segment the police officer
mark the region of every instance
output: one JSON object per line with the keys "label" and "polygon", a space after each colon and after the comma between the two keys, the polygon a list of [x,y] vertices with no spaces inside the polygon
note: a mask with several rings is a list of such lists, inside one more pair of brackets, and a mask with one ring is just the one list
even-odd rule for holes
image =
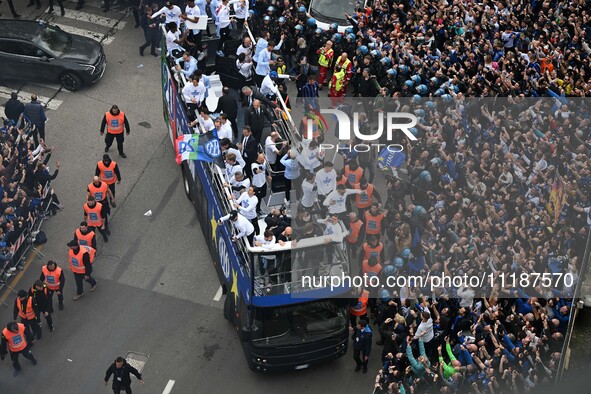
{"label": "police officer", "polygon": [[46,265],[42,267],[42,272],[39,279],[44,282],[49,290],[48,295],[48,308],[50,313],[53,313],[53,294],[57,292],[59,305],[59,310],[64,310],[63,299],[63,290],[65,283],[65,277],[62,268],[57,266],[55,261],[50,260]]}
{"label": "police officer", "polygon": [[21,319],[21,323],[23,323],[27,331],[33,339],[33,333],[37,339],[42,339],[42,330],[39,324],[40,317],[38,307],[34,301],[33,297],[29,296],[25,290],[19,290],[15,302],[13,310],[13,319],[16,320],[19,316]]}
{"label": "police officer", "polygon": [[38,363],[31,352],[29,343],[32,342],[32,337],[28,336],[24,325],[15,321],[8,323],[5,329],[2,330],[0,359],[4,360],[7,353],[10,352],[12,362],[15,370],[14,372],[14,376],[18,375],[21,371],[21,367],[18,359],[20,354],[31,361],[35,365]]}
{"label": "police officer", "polygon": [[96,202],[94,196],[89,196],[86,202],[83,207],[84,215],[84,219],[87,223],[91,230],[97,230],[102,235],[105,242],[108,242],[108,235],[110,232],[108,229],[108,224],[103,216],[102,217],[103,208],[101,203]]}
{"label": "police officer", "polygon": [[367,373],[367,367],[372,344],[372,331],[366,320],[360,320],[359,322],[353,330],[353,336],[352,334],[354,353],[354,359],[356,363],[355,371],[357,372],[363,368],[363,373]]}
{"label": "police officer", "polygon": [[120,156],[124,158],[128,157],[123,151],[124,134],[123,136],[124,128],[127,135],[130,135],[130,127],[127,119],[123,111],[120,111],[117,105],[113,105],[109,111],[105,113],[101,123],[100,134],[102,136],[104,135],[105,127],[107,128],[107,134],[105,138],[105,152],[108,152],[115,138],[117,141],[117,148]]}
{"label": "police officer", "polygon": [[75,230],[74,237],[74,241],[78,243],[81,246],[89,246],[96,250],[96,239],[95,232],[90,229],[87,222],[84,221],[80,223],[80,226]]}
{"label": "police officer", "polygon": [[77,292],[73,299],[75,301],[79,300],[84,295],[83,282],[84,281],[88,282],[91,286],[90,291],[93,292],[97,286],[96,280],[91,276],[92,272],[92,262],[94,258],[94,249],[87,246],[80,246],[76,241],[71,241],[66,245],[70,248],[68,254],[68,260],[72,271],[74,275],[77,289]]}
{"label": "police officer", "polygon": [[95,176],[99,176],[100,180],[106,183],[111,191],[113,198],[115,195],[115,184],[120,184],[121,180],[121,176],[119,168],[116,162],[112,160],[108,154],[104,154],[102,161],[98,161],[95,171]]}
{"label": "police officer", "polygon": [[54,328],[51,313],[49,307],[49,290],[45,284],[41,280],[37,280],[33,285],[29,291],[29,296],[33,298],[33,302],[37,305],[37,308],[39,312],[39,321],[41,313],[44,316],[47,322],[50,332],[53,332]]}

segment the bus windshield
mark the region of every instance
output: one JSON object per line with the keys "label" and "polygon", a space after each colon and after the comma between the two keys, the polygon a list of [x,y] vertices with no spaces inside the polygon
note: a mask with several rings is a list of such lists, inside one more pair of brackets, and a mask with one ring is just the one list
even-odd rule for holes
{"label": "bus windshield", "polygon": [[293,345],[316,341],[330,336],[346,327],[346,319],[342,305],[343,300],[325,300],[302,304],[269,308],[256,308],[252,328],[252,335],[253,343],[257,346],[280,346]]}
{"label": "bus windshield", "polygon": [[340,25],[349,25],[343,13],[351,13],[355,10],[356,0],[317,0],[311,2],[310,11],[311,16],[323,22],[328,23],[336,22]]}

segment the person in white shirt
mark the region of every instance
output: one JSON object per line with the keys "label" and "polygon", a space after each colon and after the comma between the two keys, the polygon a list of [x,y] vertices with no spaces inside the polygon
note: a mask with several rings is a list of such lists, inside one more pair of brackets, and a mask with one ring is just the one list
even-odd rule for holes
{"label": "person in white shirt", "polygon": [[252,61],[253,49],[254,49],[250,37],[246,36],[243,40],[243,41],[242,45],[237,48],[236,55],[239,58],[240,54],[244,53],[246,58],[246,61]]}
{"label": "person in white shirt", "polygon": [[260,206],[263,199],[267,194],[267,181],[271,181],[271,177],[268,174],[268,164],[263,153],[259,153],[255,162],[251,164],[252,180],[252,184],[255,188],[256,194],[259,200],[257,206],[257,212],[260,216],[261,213]]}
{"label": "person in white shirt", "polygon": [[164,14],[165,16],[165,22],[168,26],[168,23],[173,22],[177,25],[177,28],[180,28],[182,12],[180,8],[172,3],[171,1],[168,1],[165,6],[158,11],[152,14],[151,19],[154,19]]}
{"label": "person in white shirt", "polygon": [[248,189],[251,185],[250,179],[245,177],[242,171],[236,171],[230,179],[229,184],[224,185],[231,188],[233,194],[236,199],[240,197],[243,192]]}
{"label": "person in white shirt", "polygon": [[201,105],[204,99],[205,91],[205,87],[200,84],[198,78],[192,78],[190,83],[188,83],[184,86],[182,91],[183,95],[188,111],[188,115],[191,120],[196,119],[196,112]]}
{"label": "person in white shirt", "polygon": [[287,141],[279,142],[280,136],[278,132],[274,131],[265,139],[265,147],[264,145],[265,152],[265,156],[270,166],[275,170],[277,169],[277,164],[279,164],[277,158],[281,148],[287,146]]}
{"label": "person in white shirt", "polygon": [[312,140],[308,145],[308,146],[303,148],[299,156],[298,155],[298,160],[305,169],[310,172],[316,172],[321,165],[324,157],[324,151],[320,150],[316,141]]}
{"label": "person in white shirt", "polygon": [[247,165],[242,156],[242,155],[238,149],[233,145],[232,144],[230,139],[224,138],[225,139],[220,139],[220,144],[223,154],[227,155],[231,153],[235,155],[236,159],[236,162],[243,168]]}
{"label": "person in white shirt", "polygon": [[229,220],[232,221],[234,228],[237,232],[232,238],[234,242],[243,237],[246,236],[251,247],[253,245],[254,237],[254,227],[250,221],[236,211],[234,210],[229,214],[222,217],[218,220],[218,225],[223,225],[223,223]]}
{"label": "person in white shirt", "polygon": [[227,153],[225,159],[226,178],[228,182],[230,181],[236,172],[240,172],[242,171],[242,167],[236,162],[236,157],[237,156],[232,153]]}
{"label": "person in white shirt", "polygon": [[346,236],[348,235],[347,232],[341,224],[339,217],[335,214],[331,214],[330,216],[323,220],[318,221],[325,224],[324,235],[329,237],[332,242],[341,243]]}
{"label": "person in white shirt", "polygon": [[268,99],[273,100],[279,93],[278,89],[273,79],[278,77],[277,71],[272,71],[263,78],[260,89],[260,93],[266,96]]}
{"label": "person in white shirt", "polygon": [[315,181],[316,176],[312,173],[308,173],[305,180],[302,183],[302,197],[300,203],[304,208],[308,210],[312,209],[318,198],[317,187]]}
{"label": "person in white shirt", "polygon": [[172,56],[176,58],[181,57],[185,50],[181,45],[185,40],[181,35],[175,22],[171,22],[166,25],[166,39],[167,55]]}
{"label": "person in white shirt", "polygon": [[[230,38],[231,25],[230,12],[230,2],[227,0],[222,0],[221,4],[218,4],[215,14],[216,20],[216,24],[219,31],[220,40],[218,46],[221,52],[223,53],[224,47],[225,42]],[[233,0],[231,3],[238,1],[239,0]]]}
{"label": "person in white shirt", "polygon": [[[217,131],[218,137],[221,140],[225,138],[231,140],[233,139],[233,135],[230,121],[227,120],[223,114],[221,114],[215,122]],[[219,125],[219,128],[216,126]]]}
{"label": "person in white shirt", "polygon": [[256,197],[254,187],[250,186],[247,191],[248,192],[243,192],[238,199],[235,200],[234,206],[238,211],[241,214],[246,218],[250,220],[253,225],[255,229],[255,234],[260,234],[260,229],[258,223],[258,216],[256,211],[256,207],[258,203],[258,198]]}
{"label": "person in white shirt", "polygon": [[201,31],[198,29],[189,29],[188,22],[193,23],[198,23],[199,19],[202,14],[200,8],[195,4],[195,0],[187,0],[187,6],[185,7],[185,11],[183,15],[181,15],[181,19],[184,20],[186,29],[190,32],[189,39],[195,44],[199,46],[201,43]]}
{"label": "person in white shirt", "polygon": [[236,66],[240,74],[243,78],[242,84],[247,85],[252,82],[252,74],[253,64],[252,60],[247,58],[247,56],[242,52],[238,57],[236,61]]}
{"label": "person in white shirt", "polygon": [[233,7],[236,21],[237,29],[242,31],[245,20],[249,17],[249,2],[246,0],[242,0],[232,3]]}
{"label": "person in white shirt", "polygon": [[330,214],[337,214],[340,219],[344,221],[347,214],[347,207],[346,203],[348,195],[367,193],[359,189],[347,189],[344,184],[339,184],[335,190],[328,194],[323,203],[324,206],[328,208]]}
{"label": "person in white shirt", "polygon": [[208,109],[203,106],[202,106],[200,110],[200,120],[202,121],[205,132],[207,132],[212,131],[215,127],[215,125],[213,121],[209,115],[210,113]]}
{"label": "person in white shirt", "polygon": [[[260,275],[265,275],[265,284],[268,284],[269,280],[267,275],[275,272],[277,268],[276,263],[276,256],[273,254],[265,254],[261,256],[259,264]],[[255,236],[254,242],[254,246],[262,248],[266,250],[272,250],[276,243],[275,237],[272,231],[266,230],[263,235],[259,235]]]}
{"label": "person in white shirt", "polygon": [[336,181],[337,175],[332,162],[326,161],[324,164],[323,169],[319,170],[316,174],[316,185],[318,189],[318,194],[321,204],[327,195],[331,193],[335,189],[337,185]]}

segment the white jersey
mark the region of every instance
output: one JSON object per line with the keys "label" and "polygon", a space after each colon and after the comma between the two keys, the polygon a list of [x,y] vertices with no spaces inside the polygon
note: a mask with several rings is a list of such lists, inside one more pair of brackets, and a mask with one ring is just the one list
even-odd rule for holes
{"label": "white jersey", "polygon": [[261,164],[257,162],[251,164],[251,168],[253,176],[252,177],[252,185],[259,188],[266,186],[267,179],[266,178],[267,163],[265,161]]}
{"label": "white jersey", "polygon": [[258,199],[255,195],[249,196],[248,192],[243,192],[240,196],[236,201],[240,206],[238,208],[240,214],[241,214],[246,218],[250,220],[255,219],[257,216],[256,207],[258,203]]}
{"label": "white jersey", "polygon": [[173,6],[172,10],[165,6],[151,16],[151,19],[154,19],[164,14],[165,16],[165,23],[169,23],[172,22],[176,23],[180,29],[182,11],[178,6],[174,5]]}
{"label": "white jersey", "polygon": [[342,195],[336,190],[332,191],[325,199],[323,205],[328,207],[329,213],[334,214],[338,214],[346,212],[347,209],[346,204],[347,197],[352,194],[360,194],[363,192],[359,189],[346,189],[345,193]]}
{"label": "white jersey", "polygon": [[336,172],[333,168],[330,172],[326,172],[323,168],[316,173],[316,177],[315,181],[318,189],[318,194],[325,196],[332,192],[332,191],[336,189]]}

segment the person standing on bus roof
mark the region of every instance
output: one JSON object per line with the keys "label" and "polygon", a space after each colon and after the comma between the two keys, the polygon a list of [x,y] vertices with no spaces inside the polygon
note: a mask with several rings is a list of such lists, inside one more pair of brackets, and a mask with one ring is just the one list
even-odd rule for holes
{"label": "person standing on bus roof", "polygon": [[247,125],[243,127],[243,135],[242,142],[237,145],[241,152],[243,158],[246,164],[244,168],[244,172],[251,180],[253,175],[251,165],[256,161],[258,152],[258,142],[252,134],[251,127]]}
{"label": "person standing on bus roof", "polygon": [[105,126],[107,129],[107,134],[105,138],[105,152],[108,152],[115,138],[117,141],[117,148],[120,156],[123,158],[127,157],[123,150],[124,134],[124,129],[128,136],[130,133],[130,128],[128,120],[123,111],[120,111],[117,105],[113,105],[109,111],[105,113],[101,123],[100,131],[100,135],[104,136]]}
{"label": "person standing on bus roof", "polygon": [[254,227],[250,220],[249,220],[240,214],[234,209],[231,213],[222,217],[218,221],[218,225],[222,225],[226,221],[231,220],[237,232],[231,239],[235,242],[242,237],[246,236],[251,246],[253,245],[254,237]]}
{"label": "person standing on bus roof", "polygon": [[250,220],[255,230],[255,235],[260,234],[260,229],[258,223],[258,217],[256,209],[258,203],[258,199],[255,194],[255,189],[251,185],[247,191],[242,193],[239,198],[235,200],[234,206],[244,217]]}
{"label": "person standing on bus roof", "polygon": [[104,154],[102,161],[98,161],[95,171],[95,175],[99,177],[101,181],[106,182],[114,198],[115,196],[115,184],[120,184],[121,180],[121,176],[119,168],[116,162],[112,160],[108,154]]}

